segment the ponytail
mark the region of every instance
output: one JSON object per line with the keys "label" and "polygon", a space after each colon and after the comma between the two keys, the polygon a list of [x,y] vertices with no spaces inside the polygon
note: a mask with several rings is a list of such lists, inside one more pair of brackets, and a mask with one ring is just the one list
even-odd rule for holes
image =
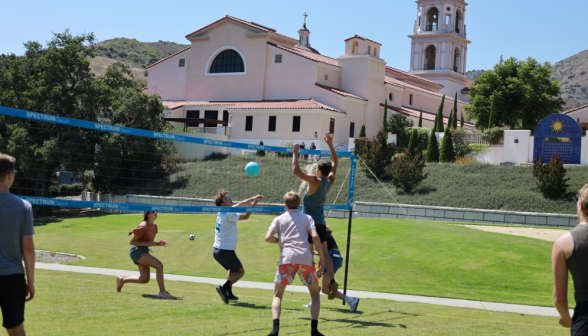
{"label": "ponytail", "polygon": [[[144,217],[143,221],[146,222],[148,221],[148,216],[150,213],[150,211],[144,211]],[[133,234],[134,232],[134,230],[130,232],[129,231],[128,236],[129,236]]]}

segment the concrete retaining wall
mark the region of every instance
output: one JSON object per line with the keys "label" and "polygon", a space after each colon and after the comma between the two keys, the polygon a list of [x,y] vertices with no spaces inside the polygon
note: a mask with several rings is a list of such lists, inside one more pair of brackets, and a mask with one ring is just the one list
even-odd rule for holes
{"label": "concrete retaining wall", "polygon": [[470,223],[493,224],[513,224],[539,226],[562,227],[573,227],[577,225],[579,221],[576,215],[541,213],[535,213],[508,211],[456,208],[429,206],[396,204],[359,202],[355,202],[353,218],[359,217],[372,218],[392,218],[429,220]]}

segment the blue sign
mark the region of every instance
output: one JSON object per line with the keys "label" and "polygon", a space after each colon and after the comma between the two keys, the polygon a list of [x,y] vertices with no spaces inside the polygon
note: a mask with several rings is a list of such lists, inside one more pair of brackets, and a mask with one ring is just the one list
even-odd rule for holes
{"label": "blue sign", "polygon": [[534,145],[533,158],[537,161],[543,156],[543,162],[549,162],[553,154],[560,156],[564,164],[580,164],[581,158],[581,152],[582,130],[578,122],[568,115],[562,114],[551,114],[543,119],[538,125],[534,134]]}

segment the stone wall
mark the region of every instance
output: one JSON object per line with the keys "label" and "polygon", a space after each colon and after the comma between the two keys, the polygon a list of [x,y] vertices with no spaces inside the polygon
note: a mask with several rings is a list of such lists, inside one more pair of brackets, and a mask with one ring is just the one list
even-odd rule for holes
{"label": "stone wall", "polygon": [[545,213],[535,213],[508,211],[456,208],[431,206],[361,202],[355,202],[353,218],[359,217],[370,218],[392,218],[430,220],[469,223],[492,224],[509,224],[558,227],[575,227],[578,223],[578,219],[576,215],[557,214]]}

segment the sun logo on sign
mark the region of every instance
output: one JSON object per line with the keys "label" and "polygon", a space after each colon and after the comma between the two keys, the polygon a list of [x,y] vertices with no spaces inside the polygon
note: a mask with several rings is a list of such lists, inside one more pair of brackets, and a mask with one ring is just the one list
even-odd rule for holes
{"label": "sun logo on sign", "polygon": [[563,128],[565,127],[563,123],[563,121],[561,121],[558,119],[554,121],[553,120],[552,126],[552,130],[557,133],[562,132],[563,132]]}

